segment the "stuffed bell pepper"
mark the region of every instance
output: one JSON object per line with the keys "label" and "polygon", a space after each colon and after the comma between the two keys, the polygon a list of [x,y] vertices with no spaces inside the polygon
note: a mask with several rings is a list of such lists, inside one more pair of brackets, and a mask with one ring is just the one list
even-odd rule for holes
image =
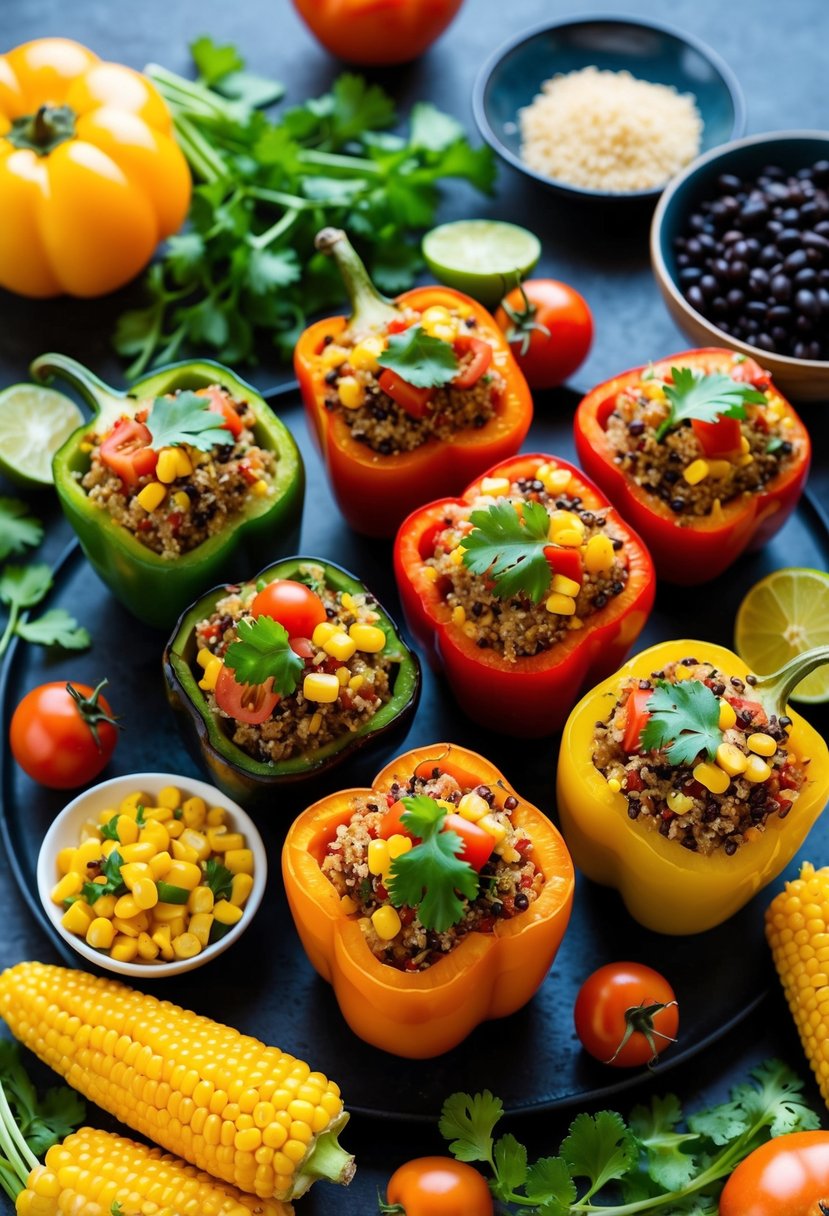
{"label": "stuffed bell pepper", "polygon": [[351,527],[369,536],[392,536],[401,520],[417,506],[437,496],[454,493],[491,464],[518,451],[530,425],[532,410],[530,391],[504,337],[491,316],[478,303],[456,291],[438,286],[419,287],[390,302],[378,294],[344,232],[325,228],[316,239],[318,248],[335,258],[351,299],[352,315],[319,321],[304,332],[295,349],[295,366],[310,423],[322,453],[337,502]]}
{"label": "stuffed bell pepper", "polygon": [[283,851],[283,875],[289,904],[304,948],[317,972],[333,986],[340,1008],[351,1029],[366,1042],[398,1056],[427,1059],[452,1049],[483,1021],[511,1014],[529,1001],[549,971],[569,920],[574,882],[572,863],[559,832],[539,810],[522,799],[493,765],[475,753],[448,743],[409,750],[382,770],[370,789],[353,789],[330,795],[308,808],[289,829]]}
{"label": "stuffed bell pepper", "polygon": [[410,726],[420,695],[419,661],[401,639],[393,621],[363,585],[336,564],[298,556],[270,566],[249,583],[216,587],[194,604],[180,620],[163,656],[169,703],[177,711],[186,740],[218,786],[243,803],[265,799],[277,789],[318,776],[365,746],[398,745]]}
{"label": "stuffed bell pepper", "polygon": [[574,466],[549,455],[527,454],[500,463],[468,487],[461,499],[442,499],[413,512],[400,528],[394,551],[395,575],[409,628],[436,667],[444,672],[463,711],[486,727],[524,737],[539,737],[559,728],[583,683],[615,669],[639,634],[654,602],[655,577],[647,549],[602,495]]}
{"label": "stuffed bell pepper", "polygon": [[648,929],[669,934],[696,934],[724,922],[790,863],[829,799],[829,748],[817,732],[786,704],[788,696],[803,677],[829,658],[829,647],[803,653],[774,675],[759,677],[748,671],[736,654],[712,643],[682,640],[662,643],[643,651],[585,697],[572,712],[563,733],[557,780],[558,807],[563,830],[577,866],[593,881],[618,888],[631,915]]}
{"label": "stuffed bell pepper", "polygon": [[42,382],[61,377],[78,390],[93,406],[93,415],[59,450],[53,461],[54,483],[64,512],[95,571],[130,612],[148,625],[169,629],[186,606],[220,578],[237,575],[261,559],[261,553],[278,554],[296,547],[304,494],[304,473],[300,453],[289,431],[252,388],[221,365],[208,360],[175,364],[136,383],[128,394],[113,391],[88,370],[64,355],[48,354],[32,363],[32,377]]}
{"label": "stuffed bell pepper", "polygon": [[595,388],[579,405],[575,420],[575,444],[582,466],[647,543],[660,578],[682,585],[695,585],[717,577],[745,551],[760,548],[776,534],[794,510],[803,491],[810,462],[810,439],[804,424],[754,360],[727,350],[711,348],[680,353],[651,366],[631,370]]}

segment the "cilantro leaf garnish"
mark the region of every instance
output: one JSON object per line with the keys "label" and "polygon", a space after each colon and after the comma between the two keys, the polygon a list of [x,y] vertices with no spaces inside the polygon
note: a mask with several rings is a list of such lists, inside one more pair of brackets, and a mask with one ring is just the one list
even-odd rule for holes
{"label": "cilantro leaf garnish", "polygon": [[551,569],[544,553],[550,544],[548,535],[550,522],[546,509],[540,503],[525,501],[520,515],[512,503],[498,502],[487,508],[474,511],[469,516],[474,528],[463,540],[463,564],[474,573],[493,578],[495,595],[508,599],[522,592],[538,604],[548,591],[551,580]]}
{"label": "cilantro leaf garnish", "polygon": [[91,638],[89,632],[78,624],[74,618],[63,609],[58,608],[49,610],[33,621],[21,620],[16,627],[17,634],[30,642],[46,646],[57,645],[65,649],[80,650],[91,646]]}
{"label": "cilantro leaf garnish", "polygon": [[696,369],[675,367],[671,369],[672,383],[664,384],[664,392],[669,404],[669,414],[656,431],[656,440],[661,441],[669,431],[684,421],[694,419],[713,423],[720,417],[746,418],[745,404],[765,404],[766,396],[749,384],[737,382],[726,375],[718,372],[707,374]]}
{"label": "cilantro leaf garnish", "polygon": [[117,826],[121,814],[117,811],[108,821],[100,826],[100,831],[102,839],[107,840],[112,840],[120,842]]}
{"label": "cilantro leaf garnish", "polygon": [[668,759],[674,764],[692,764],[703,750],[712,761],[723,737],[719,724],[720,702],[707,685],[698,680],[686,680],[675,684],[659,680],[656,689],[645,705],[650,716],[641,734],[641,746],[646,751],[665,750]]}
{"label": "cilantro leaf garnish", "polygon": [[118,850],[113,850],[109,855],[100,861],[100,873],[106,878],[106,883],[85,882],[82,888],[81,894],[91,906],[99,897],[110,894],[119,895],[125,893],[127,889],[121,876],[120,870],[124,860]]}
{"label": "cilantro leaf garnish", "polygon": [[229,899],[232,892],[233,873],[215,857],[210,857],[202,866],[206,884],[213,893],[215,900]]}
{"label": "cilantro leaf garnish", "polygon": [[27,566],[6,565],[0,574],[0,601],[20,611],[34,606],[42,600],[52,586],[52,574],[48,565],[39,563]]}
{"label": "cilantro leaf garnish", "polygon": [[479,890],[479,878],[472,866],[458,857],[464,844],[456,832],[442,830],[447,812],[433,799],[424,794],[400,799],[406,808],[400,821],[415,836],[420,838],[420,844],[393,860],[387,885],[392,905],[416,908],[419,919],[425,928],[443,932],[460,919],[464,910],[464,903],[456,892],[460,891],[468,900],[474,899]]}
{"label": "cilantro leaf garnish", "polygon": [[240,619],[237,630],[238,639],[228,647],[224,661],[234,672],[237,682],[244,684],[263,684],[273,678],[273,689],[282,696],[292,695],[299,683],[304,669],[304,661],[290,648],[288,633],[280,623],[267,616],[261,616],[254,620],[247,618]]}
{"label": "cilantro leaf garnish", "polygon": [[[51,1146],[61,1141],[83,1122],[85,1115],[85,1106],[78,1094],[68,1087],[63,1086],[52,1088],[39,1098],[21,1062],[19,1046],[10,1040],[0,1040],[0,1080],[3,1092],[13,1113],[14,1120],[30,1150],[36,1157],[42,1157]],[[0,1158],[0,1166],[6,1175],[8,1163],[5,1158]]]}
{"label": "cilantro leaf garnish", "polygon": [[467,1163],[491,1160],[493,1151],[493,1130],[503,1115],[503,1102],[486,1090],[473,1096],[463,1093],[454,1093],[444,1102],[439,1123],[439,1132],[449,1143],[449,1150],[456,1159]]}
{"label": "cilantro leaf garnish", "polygon": [[27,547],[36,547],[43,538],[43,527],[39,520],[30,514],[27,504],[19,499],[8,497],[0,497],[0,561],[11,555],[20,553]]}
{"label": "cilantro leaf garnish", "polygon": [[419,388],[440,387],[452,381],[458,370],[458,359],[451,345],[426,333],[418,324],[400,333],[389,336],[387,349],[378,357],[378,363],[383,367],[394,371],[409,384]]}
{"label": "cilantro leaf garnish", "polygon": [[183,391],[172,397],[155,398],[146,424],[152,435],[151,445],[154,450],[185,443],[200,450],[207,451],[216,445],[231,445],[235,442],[231,431],[220,424],[221,415],[211,410],[210,398],[188,391]]}
{"label": "cilantro leaf garnish", "polygon": [[588,1180],[590,1192],[597,1192],[611,1181],[622,1178],[628,1171],[639,1153],[635,1139],[620,1115],[612,1111],[600,1111],[594,1116],[579,1113],[571,1125],[568,1134],[561,1145],[561,1154],[567,1163],[572,1178],[584,1177]]}

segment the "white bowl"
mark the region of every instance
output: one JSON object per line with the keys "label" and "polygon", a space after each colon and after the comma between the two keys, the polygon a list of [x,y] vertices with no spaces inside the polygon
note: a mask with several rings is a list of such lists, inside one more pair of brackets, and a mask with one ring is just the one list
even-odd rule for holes
{"label": "white bowl", "polygon": [[[144,772],[117,777],[95,785],[69,802],[53,821],[42,842],[37,863],[37,883],[40,900],[50,922],[56,931],[81,957],[98,967],[128,977],[162,978],[179,975],[199,967],[220,955],[238,939],[250,923],[263,897],[267,878],[267,858],[264,843],[254,823],[242,808],[213,786],[190,777],[168,773]],[[228,933],[193,958],[159,963],[121,962],[113,959],[105,952],[89,946],[85,940],[67,931],[60,922],[65,910],[51,900],[51,891],[59,879],[56,860],[61,848],[79,846],[81,825],[90,818],[96,822],[101,811],[111,807],[115,811],[124,797],[138,790],[154,796],[167,786],[175,786],[188,796],[201,796],[209,806],[223,806],[228,812],[228,827],[243,833],[254,858],[254,884],[240,920]]]}

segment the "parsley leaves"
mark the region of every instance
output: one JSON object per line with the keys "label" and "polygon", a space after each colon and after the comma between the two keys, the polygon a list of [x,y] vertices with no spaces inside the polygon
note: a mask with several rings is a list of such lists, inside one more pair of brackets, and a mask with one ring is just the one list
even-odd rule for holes
{"label": "parsley leaves", "polygon": [[802,1083],[783,1063],[771,1060],[752,1070],[751,1080],[735,1087],[729,1101],[685,1118],[675,1096],[654,1097],[649,1105],[635,1107],[628,1123],[613,1110],[576,1116],[557,1154],[529,1163],[526,1148],[510,1134],[494,1139],[494,1130],[503,1113],[502,1102],[488,1091],[473,1095],[453,1093],[444,1104],[438,1128],[458,1161],[487,1163],[493,1174],[489,1187],[500,1202],[516,1204],[530,1216],[567,1216],[573,1209],[603,1216],[639,1211],[669,1216],[715,1214],[721,1185],[739,1161],[774,1135],[819,1127],[819,1119],[802,1098]]}
{"label": "parsley leaves", "polygon": [[280,623],[267,616],[261,616],[254,620],[245,618],[238,623],[238,639],[229,646],[225,656],[225,664],[233,670],[237,681],[243,684],[263,684],[273,678],[273,689],[282,696],[292,695],[299,683],[304,669],[304,661],[290,648],[288,633]]}
{"label": "parsley leaves", "polygon": [[212,892],[216,901],[231,898],[233,874],[226,866],[215,857],[211,857],[202,866],[206,885]]}
{"label": "parsley leaves", "polygon": [[659,680],[656,689],[646,704],[650,716],[641,734],[641,744],[644,751],[665,750],[668,759],[674,764],[693,764],[701,752],[705,751],[709,759],[713,760],[723,736],[719,724],[720,705],[718,699],[707,685],[697,680],[686,680],[675,684]]}
{"label": "parsley leaves", "polygon": [[222,416],[211,409],[210,399],[189,391],[183,391],[172,397],[160,397],[155,399],[146,424],[151,433],[153,450],[158,451],[165,447],[186,443],[190,446],[207,452],[215,445],[232,445],[235,441],[229,428],[220,425]]}
{"label": "parsley leaves", "polygon": [[400,333],[389,336],[387,349],[378,357],[378,364],[394,371],[409,384],[419,388],[440,387],[452,381],[458,370],[458,359],[451,345],[426,333],[418,324]]}
{"label": "parsley leaves", "polygon": [[[21,1062],[19,1045],[4,1038],[0,1043],[0,1079],[2,1090],[12,1110],[15,1122],[30,1151],[37,1157],[42,1157],[51,1146],[61,1141],[81,1124],[85,1116],[84,1102],[70,1087],[62,1086],[50,1089],[39,1098]],[[0,1167],[5,1175],[10,1178],[15,1175],[15,1168],[4,1157],[0,1157]]]}
{"label": "parsley leaves", "polygon": [[43,528],[41,523],[29,513],[29,508],[22,500],[8,497],[0,497],[0,560],[4,560],[7,556],[20,554],[27,547],[36,547],[43,539]]}
{"label": "parsley leaves", "polygon": [[393,861],[387,886],[392,905],[417,908],[418,917],[425,928],[443,932],[460,919],[465,909],[459,892],[469,900],[476,898],[479,886],[479,876],[470,864],[458,858],[464,843],[455,831],[442,831],[447,812],[436,800],[424,795],[401,798],[406,809],[400,818],[403,825],[415,836],[420,838],[420,843]]}
{"label": "parsley leaves", "polygon": [[745,404],[765,404],[766,396],[750,384],[737,382],[720,372],[707,374],[695,369],[673,367],[671,371],[672,383],[665,384],[664,390],[669,406],[669,413],[656,432],[656,440],[661,441],[669,431],[684,421],[694,419],[713,423],[720,417],[746,418]]}
{"label": "parsley leaves", "polygon": [[539,503],[528,501],[523,504],[520,516],[513,503],[498,502],[487,508],[474,511],[469,516],[474,528],[463,540],[463,564],[475,574],[488,575],[493,579],[495,594],[506,599],[523,592],[535,603],[539,603],[547,593],[551,580],[551,569],[544,553],[550,544],[548,536],[550,521],[546,509]]}
{"label": "parsley leaves", "polygon": [[117,895],[124,894],[127,889],[121,876],[121,867],[124,863],[121,855],[117,850],[113,850],[109,855],[101,860],[100,867],[100,873],[106,879],[105,883],[85,882],[80,893],[91,907],[101,896],[112,894]]}

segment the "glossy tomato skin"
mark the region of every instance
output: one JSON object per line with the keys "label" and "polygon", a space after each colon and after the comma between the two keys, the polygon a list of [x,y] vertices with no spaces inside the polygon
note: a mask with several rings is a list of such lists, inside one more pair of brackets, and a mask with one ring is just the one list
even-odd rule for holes
{"label": "glossy tomato skin", "polygon": [[258,685],[243,684],[236,680],[232,669],[225,665],[220,672],[214,691],[216,702],[220,709],[227,713],[236,720],[248,724],[261,724],[269,718],[280,699],[279,695],[273,691],[273,678],[268,679],[264,684]]}
{"label": "glossy tomato skin", "polygon": [[[620,962],[605,965],[589,976],[580,989],[575,1002],[574,1017],[576,1032],[586,1051],[600,1061],[619,1067],[633,1067],[647,1064],[676,1037],[679,1023],[679,1014],[673,990],[667,980],[656,971],[640,963]],[[653,1015],[653,1045],[653,1051],[644,1034],[635,1030],[619,1051],[627,1027],[626,1012],[637,1007],[663,1003],[666,1007]]]}
{"label": "glossy tomato skin", "polygon": [[739,1164],[729,1178],[720,1197],[719,1216],[822,1216],[820,1202],[824,1202],[824,1211],[829,1207],[829,1131],[808,1131],[781,1135],[758,1148]]}
{"label": "glossy tomato skin", "polygon": [[361,65],[388,65],[408,62],[423,54],[448,26],[460,8],[463,0],[294,0],[295,7],[319,42],[332,54],[345,61]]}
{"label": "glossy tomato skin", "polygon": [[[109,722],[98,721],[97,730],[100,747],[96,743],[94,735],[64,683],[54,682],[36,687],[26,694],[14,711],[10,727],[10,747],[16,762],[38,784],[55,789],[73,789],[90,782],[104,769],[114,750],[117,739],[117,728]],[[91,698],[95,690],[83,684],[72,685],[83,698]],[[112,717],[111,708],[104,697],[98,696],[98,705],[107,716]]]}
{"label": "glossy tomato skin", "polygon": [[392,1175],[387,1188],[387,1201],[389,1205],[400,1205],[406,1216],[493,1216],[494,1210],[493,1202],[487,1183],[481,1174],[471,1166],[451,1158],[434,1156],[415,1159],[404,1164]]}
{"label": "glossy tomato skin", "polygon": [[266,585],[252,601],[251,614],[254,618],[268,616],[280,623],[291,638],[312,638],[315,627],[327,619],[325,607],[319,596],[304,583],[288,579],[278,579]]}
{"label": "glossy tomato skin", "polygon": [[567,284],[551,279],[527,281],[510,293],[495,314],[495,320],[505,335],[517,328],[514,320],[508,315],[507,308],[520,317],[530,307],[528,320],[550,332],[535,328],[527,330],[528,346],[523,354],[524,341],[521,335],[510,341],[512,351],[531,388],[552,388],[564,383],[583,362],[591,347],[593,335],[592,315],[584,298]]}

